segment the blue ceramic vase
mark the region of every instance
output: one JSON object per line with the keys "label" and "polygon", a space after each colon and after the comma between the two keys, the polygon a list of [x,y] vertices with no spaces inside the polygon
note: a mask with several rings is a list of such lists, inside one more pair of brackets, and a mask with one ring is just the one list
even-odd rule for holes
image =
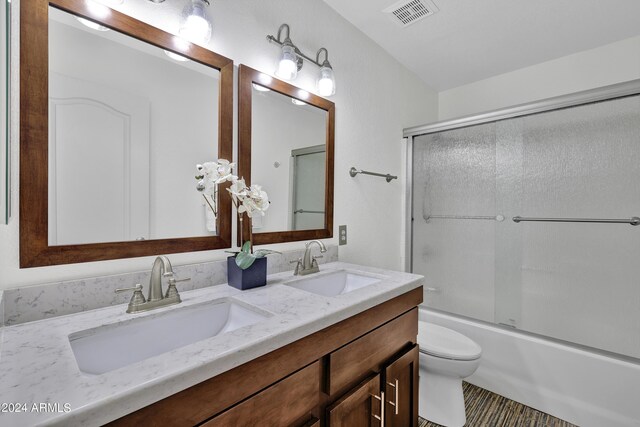
{"label": "blue ceramic vase", "polygon": [[228,284],[231,286],[241,290],[245,290],[263,286],[265,286],[267,281],[267,257],[257,258],[251,266],[244,270],[237,266],[235,261],[235,257],[231,256],[227,258],[228,278]]}

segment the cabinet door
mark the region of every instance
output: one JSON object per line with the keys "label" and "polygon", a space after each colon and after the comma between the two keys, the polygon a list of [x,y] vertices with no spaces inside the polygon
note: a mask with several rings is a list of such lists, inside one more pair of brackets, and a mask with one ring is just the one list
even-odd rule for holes
{"label": "cabinet door", "polygon": [[405,348],[415,343],[418,332],[418,312],[415,308],[396,318],[333,352],[329,355],[327,367],[328,373],[328,382],[326,390],[331,397],[337,397],[351,389],[373,373],[380,373],[392,358]]}
{"label": "cabinet door", "polygon": [[307,425],[306,421],[312,418],[312,412],[318,407],[320,388],[320,363],[317,361],[312,364],[226,411],[203,424],[204,427],[252,426],[267,426],[274,427]]}
{"label": "cabinet door", "polygon": [[415,345],[401,356],[387,366],[384,373],[384,385],[386,405],[385,412],[385,427],[417,427],[418,423],[418,388],[419,346]]}
{"label": "cabinet door", "polygon": [[380,398],[380,376],[379,374],[366,380],[357,386],[337,401],[327,409],[328,427],[377,427],[382,425],[381,421],[375,417],[380,417],[383,407]]}

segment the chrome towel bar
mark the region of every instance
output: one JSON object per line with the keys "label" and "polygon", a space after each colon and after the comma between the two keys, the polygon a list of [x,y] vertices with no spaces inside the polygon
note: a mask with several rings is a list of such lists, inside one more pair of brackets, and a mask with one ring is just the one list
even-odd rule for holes
{"label": "chrome towel bar", "polygon": [[466,220],[470,219],[475,220],[494,220],[500,222],[504,221],[505,217],[503,215],[491,216],[477,216],[455,215],[425,215],[424,217],[425,221],[429,221],[431,219],[459,219]]}
{"label": "chrome towel bar", "polygon": [[372,172],[361,170],[356,169],[355,167],[351,167],[349,173],[351,177],[354,177],[359,174],[363,174],[381,177],[385,178],[387,182],[391,182],[391,180],[396,179],[399,177],[388,174],[383,174]]}
{"label": "chrome towel bar", "polygon": [[516,216],[512,218],[514,222],[518,223],[523,222],[565,222],[588,223],[608,223],[613,224],[617,223],[624,224],[629,224],[633,226],[640,225],[640,217],[634,217],[626,219],[607,219],[585,218],[546,218],[524,217]]}
{"label": "chrome towel bar", "polygon": [[322,211],[317,211],[309,210],[299,209],[295,211],[294,210],[294,214],[304,213],[315,214],[323,214],[326,212]]}

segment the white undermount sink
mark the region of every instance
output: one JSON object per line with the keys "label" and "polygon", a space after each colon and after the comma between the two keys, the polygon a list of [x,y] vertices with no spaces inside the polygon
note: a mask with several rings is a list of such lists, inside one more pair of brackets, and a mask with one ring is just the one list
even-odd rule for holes
{"label": "white undermount sink", "polygon": [[301,279],[291,281],[283,284],[299,289],[319,295],[333,297],[351,292],[379,282],[384,278],[383,276],[367,275],[344,270],[337,270],[337,271],[325,273],[322,272],[313,274]]}
{"label": "white undermount sink", "polygon": [[235,330],[239,328],[260,322],[270,316],[256,309],[251,308],[227,298],[187,307],[180,307],[155,315],[127,320],[121,322],[73,333],[68,337],[79,368],[82,372],[90,374],[102,374],[190,344]]}

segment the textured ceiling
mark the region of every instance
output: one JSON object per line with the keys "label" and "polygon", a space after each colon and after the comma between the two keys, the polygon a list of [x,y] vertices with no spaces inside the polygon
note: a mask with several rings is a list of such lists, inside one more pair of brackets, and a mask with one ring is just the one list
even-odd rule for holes
{"label": "textured ceiling", "polygon": [[397,0],[323,0],[436,90],[447,89],[610,43],[640,34],[640,0],[433,0],[439,9],[437,13],[405,28],[394,23],[381,11],[394,4]]}

